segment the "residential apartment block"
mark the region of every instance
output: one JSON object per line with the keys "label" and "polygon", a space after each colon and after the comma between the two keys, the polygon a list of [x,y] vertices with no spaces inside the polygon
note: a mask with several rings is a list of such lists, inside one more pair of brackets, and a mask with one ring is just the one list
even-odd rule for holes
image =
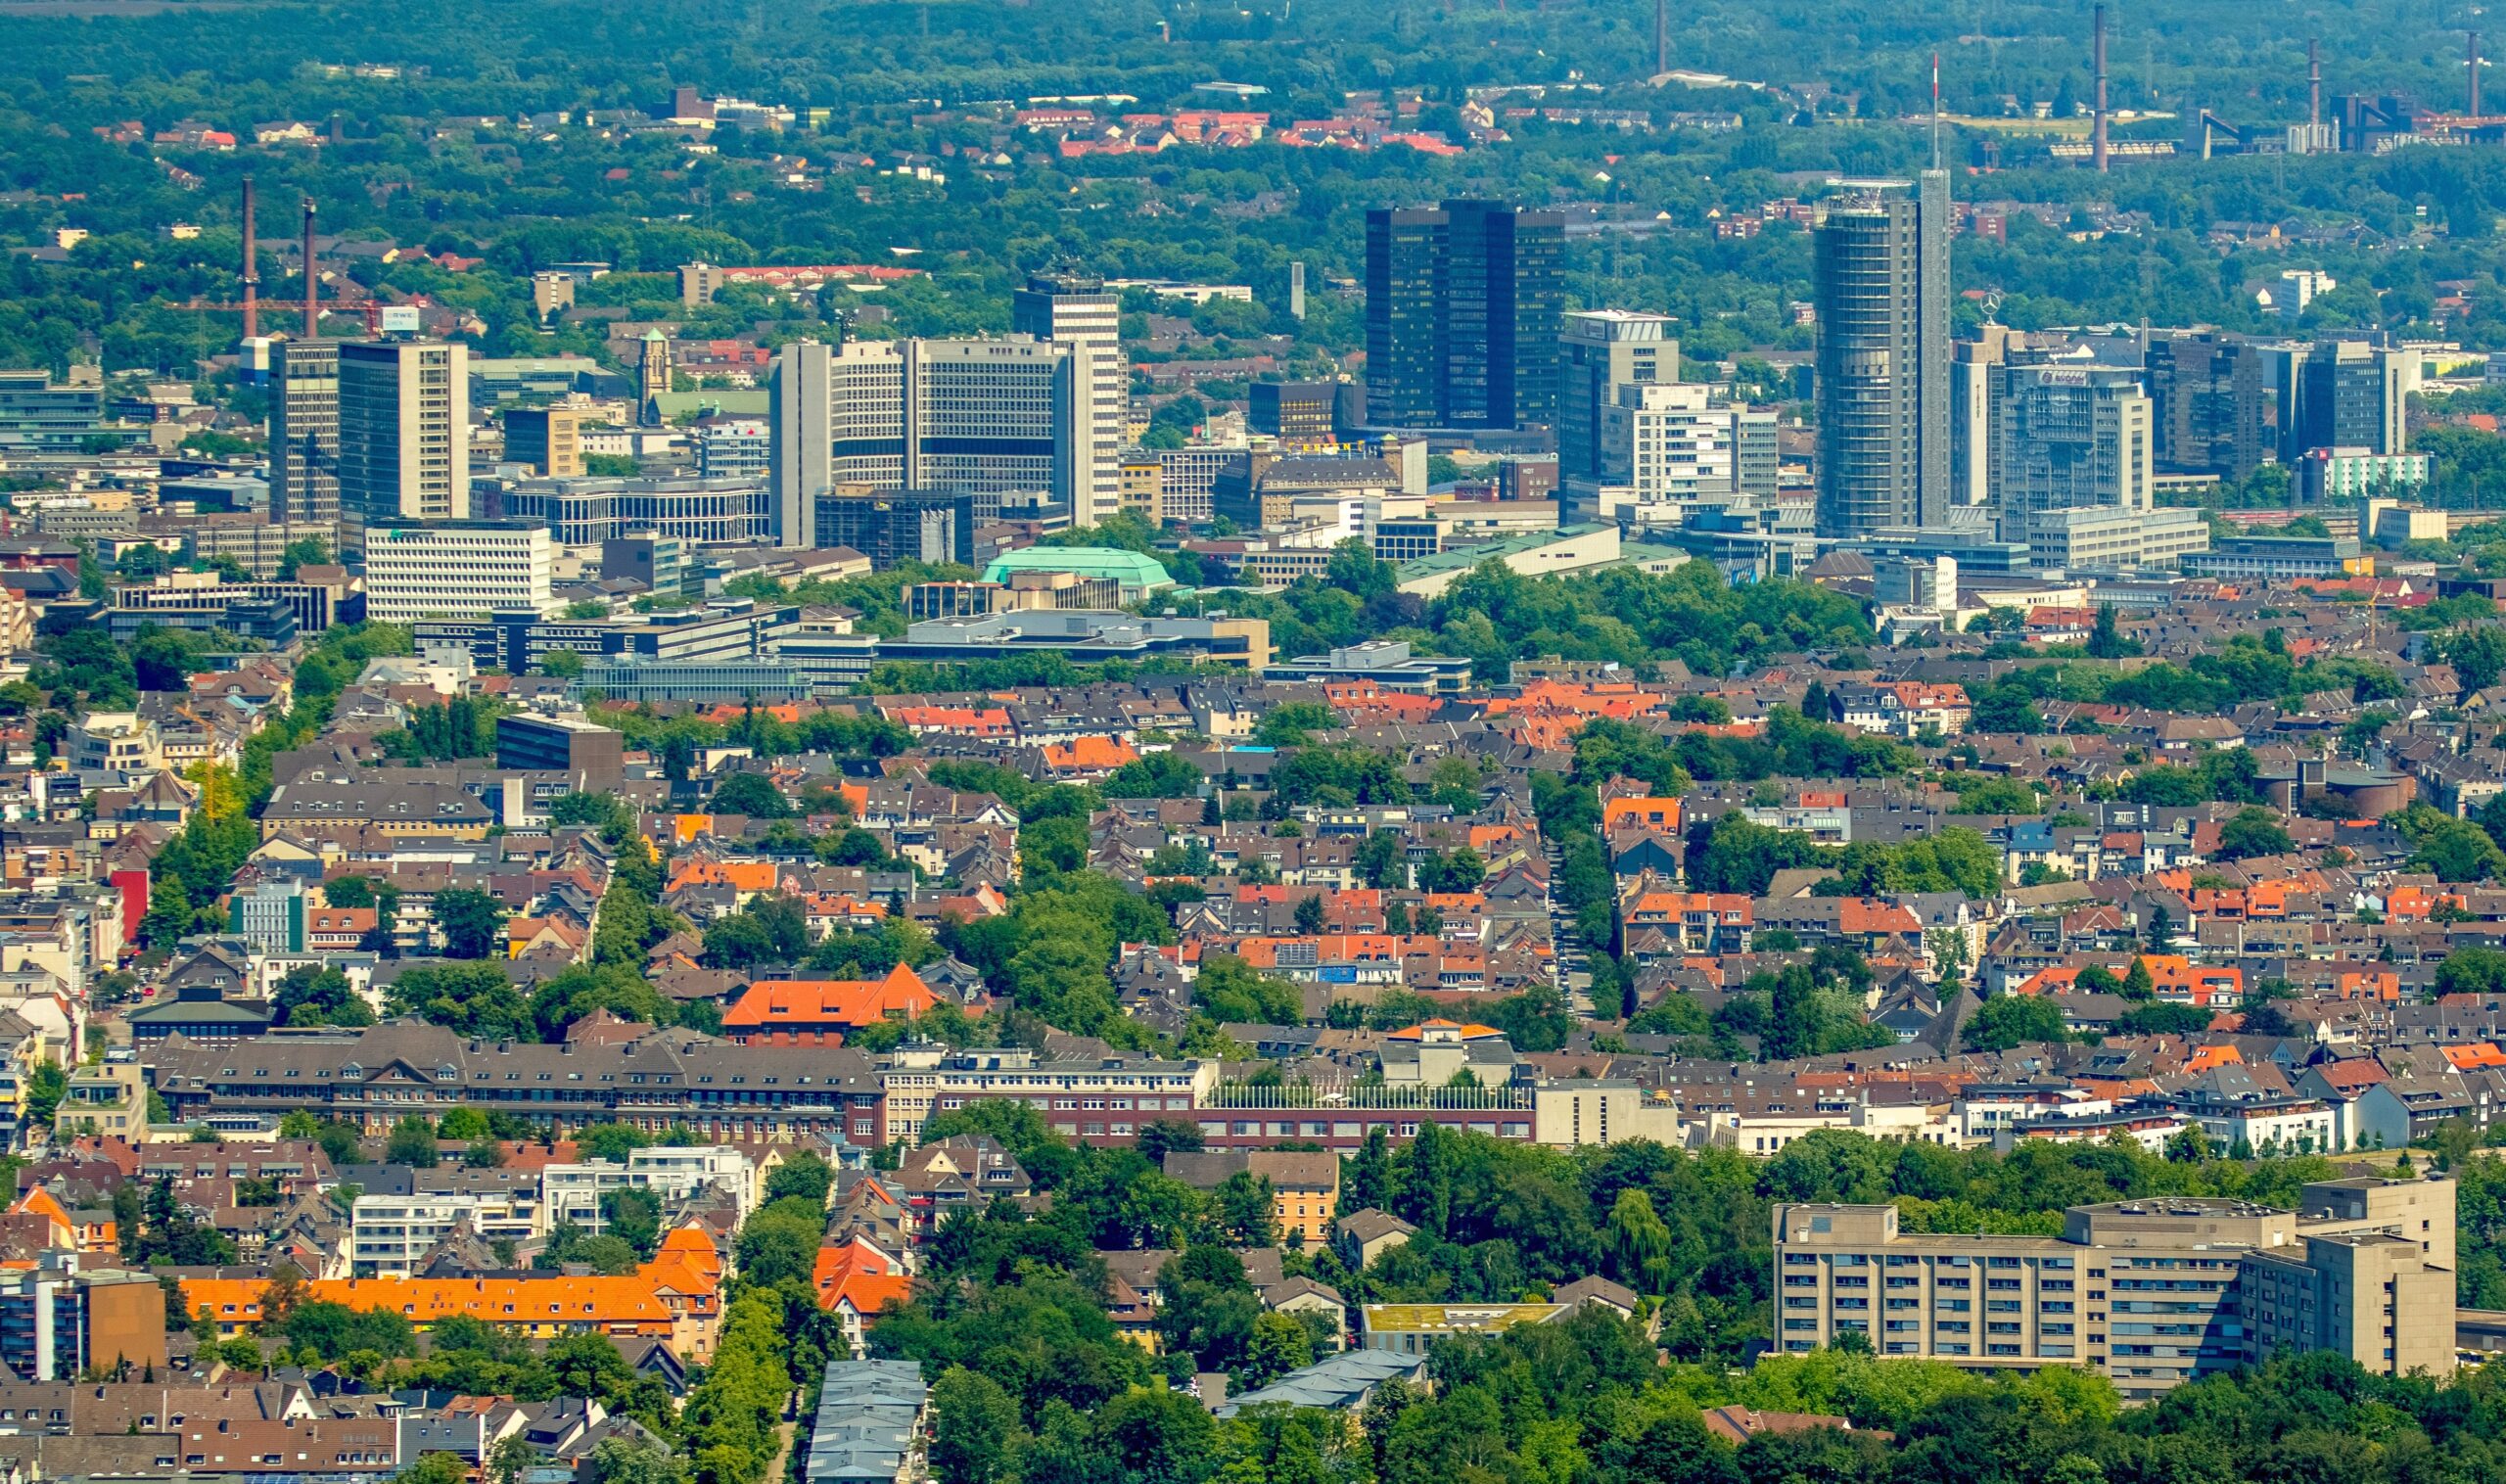
{"label": "residential apartment block", "polygon": [[2378,1374],[2447,1373],[2454,1367],[2456,1186],[2452,1181],[2360,1178],[2306,1184],[2296,1213],[2232,1199],[2176,1197],[2069,1207],[2058,1237],[1904,1232],[1893,1206],[1784,1205],[1775,1210],[1777,1349],[1807,1352],[1858,1333],[1881,1356],[1922,1356],[1996,1369],[2077,1364],[2107,1373],[2127,1401],[2150,1400],[2186,1381],[2263,1359],[2280,1348],[2337,1350]]}

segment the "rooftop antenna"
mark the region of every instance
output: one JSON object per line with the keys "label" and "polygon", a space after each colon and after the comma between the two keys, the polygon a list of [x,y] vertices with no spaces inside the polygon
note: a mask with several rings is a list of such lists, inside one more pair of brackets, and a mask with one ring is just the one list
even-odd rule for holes
{"label": "rooftop antenna", "polygon": [[2094,110],[2092,123],[2092,164],[2096,171],[2105,172],[2109,169],[2108,124],[2107,6],[2100,4],[2095,7],[2093,54],[2094,81]]}
{"label": "rooftop antenna", "polygon": [[1930,153],[1931,168],[1938,171],[1941,167],[1940,127],[1941,116],[1939,70],[1939,54],[1935,51],[1931,57],[1931,87]]}

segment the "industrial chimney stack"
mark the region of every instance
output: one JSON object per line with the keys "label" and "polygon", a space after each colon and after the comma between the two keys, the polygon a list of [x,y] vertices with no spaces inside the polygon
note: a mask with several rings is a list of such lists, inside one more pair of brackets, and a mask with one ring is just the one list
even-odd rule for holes
{"label": "industrial chimney stack", "polygon": [[2094,93],[2091,151],[2093,168],[2101,173],[2109,170],[2108,122],[2108,88],[2106,5],[2095,6],[2093,50]]}
{"label": "industrial chimney stack", "polygon": [[242,243],[241,273],[243,338],[248,341],[257,338],[257,293],[258,281],[256,253],[255,181],[250,174],[242,180],[241,228]]}
{"label": "industrial chimney stack", "polygon": [[2319,126],[2321,122],[2322,79],[2318,41],[2310,38],[2307,44],[2309,71],[2309,126]]}
{"label": "industrial chimney stack", "polygon": [[304,334],[307,339],[319,338],[318,273],[315,247],[316,206],[308,195],[302,202],[302,262],[304,277]]}
{"label": "industrial chimney stack", "polygon": [[1668,71],[1668,44],[1667,0],[1655,0],[1654,15],[1654,73],[1658,76]]}
{"label": "industrial chimney stack", "polygon": [[2482,117],[2480,35],[2475,29],[2468,33],[2468,116],[2475,119]]}

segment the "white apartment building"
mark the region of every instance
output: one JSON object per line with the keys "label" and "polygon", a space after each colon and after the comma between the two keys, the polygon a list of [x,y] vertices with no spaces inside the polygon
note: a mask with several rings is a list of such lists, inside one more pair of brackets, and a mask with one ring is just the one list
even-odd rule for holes
{"label": "white apartment building", "polygon": [[466,1222],[483,1240],[525,1240],[541,1232],[539,1203],[521,1193],[493,1197],[424,1193],[410,1196],[358,1195],[351,1209],[349,1244],[350,1276],[410,1277],[427,1253],[458,1226]]}
{"label": "white apartment building", "polygon": [[465,346],[422,340],[342,342],[338,347],[338,500],[346,543],[354,546],[352,534],[361,526],[404,520],[457,520],[470,516],[468,351]]}
{"label": "white apartment building", "polygon": [[551,593],[555,549],[548,527],[535,522],[446,520],[376,523],[365,528],[364,580],[368,618],[401,623],[427,617],[464,617],[526,609],[544,616],[556,608]]}
{"label": "white apartment building", "polygon": [[593,1233],[607,1229],[600,1206],[602,1194],[629,1187],[656,1194],[665,1209],[712,1186],[734,1201],[742,1221],[758,1201],[760,1181],[754,1162],[744,1153],[728,1146],[651,1147],[632,1150],[626,1162],[597,1161],[548,1165],[541,1174],[541,1202],[550,1225],[566,1220]]}
{"label": "white apartment building", "polygon": [[155,721],[143,719],[133,712],[91,712],[70,730],[70,760],[77,769],[105,769],[133,774],[154,773],[165,765],[159,727]]}
{"label": "white apartment building", "polygon": [[1679,525],[1687,506],[1701,500],[1721,502],[1742,495],[1774,496],[1776,471],[1774,415],[1717,401],[1712,389],[1698,383],[1621,383],[1599,410],[1597,481],[1576,481],[1566,497],[1580,519],[1613,519],[1625,511],[1640,525]]}

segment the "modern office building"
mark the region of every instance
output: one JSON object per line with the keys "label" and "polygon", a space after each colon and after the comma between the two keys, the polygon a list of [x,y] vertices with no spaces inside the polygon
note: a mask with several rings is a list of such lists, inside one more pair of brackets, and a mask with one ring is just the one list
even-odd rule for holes
{"label": "modern office building", "polygon": [[2237,464],[2237,366],[2244,348],[2240,339],[2214,331],[2154,333],[2146,353],[2147,388],[2153,403],[2153,424],[2158,467],[2163,472],[2231,475]]}
{"label": "modern office building", "polygon": [[[1991,465],[1991,501],[2001,541],[2038,544],[2038,528],[2057,512],[2110,507],[2144,514],[2154,507],[2155,455],[2151,406],[2137,369],[2032,364],[1998,367],[1992,372],[1996,453]],[[2038,566],[2056,565],[2039,557]]]}
{"label": "modern office building", "polygon": [[496,765],[499,768],[567,773],[584,778],[586,788],[617,788],[623,773],[623,734],[580,717],[510,714],[496,718]]}
{"label": "modern office building", "polygon": [[1365,420],[1364,391],[1358,384],[1342,382],[1255,383],[1250,387],[1247,425],[1251,433],[1294,441],[1332,441],[1341,431],[1362,426]]}
{"label": "modern office building", "polygon": [[[903,638],[875,640],[874,659],[952,664],[995,659],[1020,653],[1062,652],[1079,664],[1117,659],[1137,660],[1165,655],[1262,672],[1270,661],[1267,621],[1253,619],[1143,618],[1122,612],[1056,608],[1013,611],[912,623]],[[782,657],[808,663],[806,647],[786,643],[779,648]]]}
{"label": "modern office building", "polygon": [[504,517],[544,522],[559,546],[592,545],[626,535],[648,533],[699,543],[747,543],[771,537],[771,498],[764,480],[744,477],[666,476],[626,478],[590,477],[517,481],[503,488],[500,497]]}
{"label": "modern office building", "polygon": [[553,479],[578,478],[584,473],[580,433],[585,414],[578,408],[509,408],[501,417],[505,436],[504,461],[528,465],[535,475]]}
{"label": "modern office building", "polygon": [[1090,477],[1085,489],[1074,491],[1068,501],[1076,525],[1093,526],[1120,510],[1120,468],[1129,399],[1129,371],[1120,337],[1120,297],[1095,278],[1063,274],[1038,274],[1012,294],[1012,332],[1044,342],[1086,346],[1091,386],[1084,431]]}
{"label": "modern office building", "polygon": [[2280,581],[2319,578],[2336,579],[2363,572],[2360,542],[2354,536],[2319,537],[2277,535],[2250,535],[2219,540],[2211,549],[2183,559],[2183,570],[2197,576]]}
{"label": "modern office building", "polygon": [[1562,306],[1563,219],[1555,213],[1520,210],[1487,202],[1448,201],[1440,209],[1387,209],[1369,212],[1367,246],[1368,407],[1370,421],[1383,427],[1506,429],[1554,423],[1556,415],[1556,362]]}
{"label": "modern office building", "polygon": [[1558,355],[1556,442],[1559,482],[1601,479],[1603,409],[1616,401],[1621,386],[1679,382],[1679,343],[1668,334],[1672,320],[1662,315],[1608,309],[1564,314]]}
{"label": "modern office building", "polygon": [[1566,486],[1573,519],[1624,519],[1639,525],[1682,525],[1681,511],[1700,498],[1728,501],[1740,496],[1771,498],[1776,494],[1775,415],[1715,402],[1708,388],[1697,384],[1622,383],[1600,412],[1600,463],[1596,478],[1579,478]]}
{"label": "modern office building", "polygon": [[976,495],[965,490],[885,489],[859,485],[843,485],[820,494],[813,501],[812,528],[820,544],[849,547],[868,557],[876,571],[909,560],[932,564],[974,564],[973,530],[978,521]]}
{"label": "modern office building", "polygon": [[[771,476],[775,539],[782,546],[806,548],[845,543],[812,526],[823,497],[845,485],[868,489],[965,492],[973,497],[976,521],[998,520],[1003,494],[1041,492],[1076,511],[1092,507],[1097,478],[1093,432],[1100,424],[1093,346],[1085,340],[1047,342],[1012,337],[998,340],[854,342],[837,348],[807,340],[784,347],[773,369]],[[1119,509],[1120,450],[1105,465],[1104,497]]]}
{"label": "modern office building", "polygon": [[771,478],[771,425],[766,419],[743,418],[704,426],[696,431],[696,448],[699,474],[710,479],[733,478],[754,480],[763,486]]}
{"label": "modern office building", "polygon": [[1886,527],[1938,525],[1945,521],[1949,492],[1949,240],[1953,227],[1947,174],[1936,169],[1924,171],[1919,182],[1868,181],[1834,205],[1814,236],[1814,296],[1818,332],[1818,531],[1824,536],[1848,536]]}
{"label": "modern office building", "polygon": [[548,654],[562,650],[587,657],[694,663],[754,660],[801,623],[798,606],[768,606],[742,597],[712,600],[704,608],[673,610],[645,615],[580,620],[547,617],[535,610],[497,611],[482,618],[421,621],[413,628],[420,651],[436,645],[454,645],[469,649],[477,665],[519,674],[537,667]]}
{"label": "modern office building", "polygon": [[277,343],[271,368],[269,436],[270,520],[274,523],[335,523],[340,512],[340,343],[324,338]]}
{"label": "modern office building", "polygon": [[[363,582],[336,568],[300,570],[299,581],[229,582],[216,572],[173,572],[146,583],[124,584],[114,588],[115,609],[108,621],[117,638],[132,636],[143,625],[189,628],[228,626],[221,621],[235,609],[276,603],[291,616],[297,630],[314,634],[336,624],[354,624],[364,617]],[[305,577],[307,572],[324,572],[321,581]]]}
{"label": "modern office building", "polygon": [[2242,482],[2266,464],[2289,464],[2302,448],[2300,407],[2303,374],[2310,348],[2301,342],[2248,342],[2239,348],[2232,375],[2233,420],[2233,456],[2228,475]]}
{"label": "modern office building", "polygon": [[365,591],[368,617],[391,623],[433,617],[459,618],[514,609],[545,614],[554,608],[551,592],[554,545],[544,523],[524,520],[382,521],[365,526],[363,543]]}
{"label": "modern office building", "polygon": [[591,659],[568,689],[569,703],[581,705],[595,694],[606,700],[627,704],[677,702],[706,705],[779,705],[812,699],[814,689],[810,676],[797,666],[781,660],[646,661],[619,658]]}
{"label": "modern office building", "polygon": [[669,595],[688,593],[693,570],[691,551],[693,543],[683,537],[648,532],[636,532],[604,538],[601,543],[601,576],[607,580],[626,579],[639,582],[651,593]]}
{"label": "modern office building", "polygon": [[2379,1375],[2449,1374],[2455,1363],[2455,1183],[2365,1177],[2305,1184],[2295,1213],[2232,1199],[2174,1197],[2069,1207],[2058,1237],[1906,1233],[1893,1206],[1780,1205],[1775,1212],[1776,1349],[1806,1352],[1857,1333],[1880,1355],[1926,1357],[1987,1369],[2078,1366],[2109,1375],[2126,1401],[2149,1401],[2184,1382],[2260,1361],[2281,1349],[2337,1351]]}
{"label": "modern office building", "polygon": [[[2361,447],[2318,446],[2299,454],[2294,473],[2294,496],[2302,504],[2345,503],[2373,496],[2418,498],[2434,478],[2434,457],[2428,454],[2377,453]],[[2441,533],[2445,526],[2440,512],[2432,523]]]}
{"label": "modern office building", "polygon": [[399,522],[465,520],[470,514],[467,347],[419,339],[339,343],[339,496],[344,544],[357,546],[356,533],[363,528]]}
{"label": "modern office building", "polygon": [[1994,397],[1996,370],[2009,362],[2016,332],[1993,322],[1978,326],[1978,338],[1955,343],[1950,365],[1949,475],[1950,488],[1946,503],[1950,508],[1989,506],[1991,497],[1995,433]]}
{"label": "modern office building", "polygon": [[2405,352],[2352,341],[2322,341],[2308,349],[2300,376],[2299,418],[2296,445],[2283,450],[2283,463],[2293,463],[2297,455],[2314,448],[2358,448],[2374,454],[2398,454],[2405,451]]}

